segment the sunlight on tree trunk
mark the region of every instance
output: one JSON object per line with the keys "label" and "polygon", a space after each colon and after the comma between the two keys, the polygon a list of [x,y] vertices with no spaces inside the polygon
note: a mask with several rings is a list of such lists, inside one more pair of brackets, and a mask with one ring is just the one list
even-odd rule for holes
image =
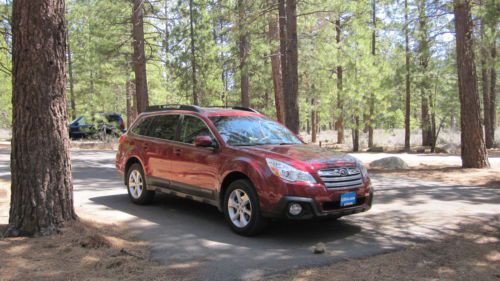
{"label": "sunlight on tree trunk", "polygon": [[133,27],[133,37],[134,55],[133,59],[134,63],[135,81],[135,90],[136,102],[135,106],[138,113],[145,112],[149,104],[146,67],[144,31],[143,12],[143,0],[134,0],[133,7],[132,21]]}
{"label": "sunlight on tree trunk", "polygon": [[480,109],[479,96],[477,91],[477,87],[473,46],[473,38],[472,34],[473,28],[469,0],[455,0],[454,4],[457,62],[459,91],[461,108],[461,146],[462,166],[465,168],[483,168],[489,166],[488,156],[485,146],[480,120]]}
{"label": "sunlight on tree trunk", "polygon": [[16,0],[13,4],[13,23],[12,27],[13,41],[12,57],[13,61],[13,120],[11,166],[12,185],[11,204],[9,219],[9,235],[48,235],[57,232],[65,223],[76,219],[73,204],[73,189],[71,177],[71,167],[69,151],[66,86],[66,21],[64,16],[65,10],[63,0],[42,0],[38,1]]}

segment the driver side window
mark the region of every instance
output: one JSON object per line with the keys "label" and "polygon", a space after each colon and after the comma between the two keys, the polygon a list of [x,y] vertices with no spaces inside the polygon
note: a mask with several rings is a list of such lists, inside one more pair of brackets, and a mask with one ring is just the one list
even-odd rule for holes
{"label": "driver side window", "polygon": [[184,118],[180,137],[180,141],[186,143],[193,144],[196,137],[199,136],[210,136],[213,140],[213,137],[209,129],[204,122],[200,119],[196,117],[188,115],[185,115]]}

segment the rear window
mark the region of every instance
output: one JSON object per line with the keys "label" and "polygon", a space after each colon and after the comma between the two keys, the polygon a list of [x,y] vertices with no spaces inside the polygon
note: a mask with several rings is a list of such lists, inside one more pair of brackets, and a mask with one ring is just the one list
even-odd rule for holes
{"label": "rear window", "polygon": [[152,118],[150,117],[146,117],[139,121],[140,123],[134,126],[131,130],[131,132],[137,135],[146,136],[148,135],[148,130],[150,123],[151,125]]}
{"label": "rear window", "polygon": [[179,115],[169,114],[171,115],[164,115],[154,116],[149,127],[148,132],[148,136],[168,140],[174,140],[176,137],[177,129],[178,125]]}

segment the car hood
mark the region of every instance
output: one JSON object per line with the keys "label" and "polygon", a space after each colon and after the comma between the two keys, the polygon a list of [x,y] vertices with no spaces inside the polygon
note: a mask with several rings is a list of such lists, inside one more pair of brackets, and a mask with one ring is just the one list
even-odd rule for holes
{"label": "car hood", "polygon": [[340,152],[338,152],[312,145],[300,144],[296,145],[275,145],[253,146],[242,147],[242,149],[253,154],[257,154],[262,157],[273,158],[277,160],[286,162],[295,166],[301,162],[306,165],[315,170],[331,167],[348,166],[356,166],[357,159],[347,154]]}

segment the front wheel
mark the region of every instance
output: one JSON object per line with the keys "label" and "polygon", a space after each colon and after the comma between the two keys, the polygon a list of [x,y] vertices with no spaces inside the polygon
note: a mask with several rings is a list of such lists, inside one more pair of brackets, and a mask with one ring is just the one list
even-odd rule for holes
{"label": "front wheel", "polygon": [[266,222],[261,213],[258,199],[254,189],[250,181],[246,180],[238,180],[231,183],[226,191],[224,198],[224,212],[226,221],[234,232],[241,235],[250,236],[258,234],[264,229]]}
{"label": "front wheel", "polygon": [[141,165],[135,162],[129,169],[127,175],[127,188],[129,197],[132,202],[136,204],[144,205],[149,203],[153,200],[155,193],[154,191],[147,190],[147,184],[145,180],[144,173]]}

